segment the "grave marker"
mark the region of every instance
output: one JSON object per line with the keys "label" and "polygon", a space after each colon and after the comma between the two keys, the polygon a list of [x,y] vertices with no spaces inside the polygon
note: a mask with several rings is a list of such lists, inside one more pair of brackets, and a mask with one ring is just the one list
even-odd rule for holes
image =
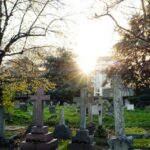
{"label": "grave marker", "polygon": [[30,98],[31,100],[35,100],[35,126],[32,127],[32,129],[31,133],[27,134],[26,137],[26,141],[23,141],[20,146],[20,150],[37,150],[37,146],[38,148],[38,150],[47,150],[51,149],[52,150],[56,150],[58,146],[58,141],[55,139],[53,139],[53,135],[52,133],[48,133],[48,127],[46,126],[44,126],[43,119],[43,105],[42,101],[51,99],[50,98],[50,96],[46,95],[44,95],[44,90],[41,88],[40,87],[37,91],[36,95],[31,96]]}
{"label": "grave marker", "polygon": [[111,139],[111,145],[110,143],[111,148],[113,148],[115,150],[128,150],[129,148],[129,141],[125,135],[125,130],[124,132],[125,127],[124,110],[123,102],[122,83],[121,77],[117,75],[116,75],[114,76],[113,77],[112,81],[113,91],[113,95],[114,111],[115,128],[115,132],[116,136]]}
{"label": "grave marker", "polygon": [[69,145],[68,143],[68,150],[95,150],[95,143],[93,141],[93,137],[92,139],[90,135],[89,137],[89,132],[86,128],[86,108],[88,97],[87,88],[84,88],[80,90],[80,97],[81,95],[80,101],[81,99],[80,108],[80,129],[81,130],[77,131],[76,136],[75,135],[72,139],[72,141]]}

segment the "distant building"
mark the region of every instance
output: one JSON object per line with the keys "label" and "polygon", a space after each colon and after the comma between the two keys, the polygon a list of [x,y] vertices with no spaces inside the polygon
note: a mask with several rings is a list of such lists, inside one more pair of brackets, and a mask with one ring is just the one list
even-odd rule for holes
{"label": "distant building", "polygon": [[107,83],[104,87],[103,85],[106,80],[107,76],[105,72],[103,71],[106,69],[113,63],[112,58],[113,57],[106,56],[102,56],[104,57],[99,57],[97,60],[95,68],[94,79],[93,83],[94,85],[94,96],[103,96],[103,90],[106,89],[110,89],[111,87],[110,83]]}
{"label": "distant building", "polygon": [[[105,71],[108,67],[114,63],[113,58],[109,56],[104,56],[106,57],[99,57],[97,60],[97,62],[95,68],[93,84],[94,86],[94,96],[112,97],[113,97],[113,91],[111,86],[111,82],[109,80],[108,82],[107,76],[105,72]],[[133,90],[132,89],[127,87],[123,87],[123,96],[133,96],[134,94]],[[107,79],[107,83],[106,81]]]}

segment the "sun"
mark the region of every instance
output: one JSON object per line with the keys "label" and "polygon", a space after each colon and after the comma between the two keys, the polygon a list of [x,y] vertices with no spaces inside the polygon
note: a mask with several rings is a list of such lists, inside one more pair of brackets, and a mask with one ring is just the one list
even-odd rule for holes
{"label": "sun", "polygon": [[82,23],[79,27],[78,25],[78,31],[75,38],[76,42],[75,51],[77,53],[78,57],[77,62],[80,66],[80,68],[84,71],[82,72],[88,73],[94,70],[97,58],[100,56],[106,56],[110,54],[110,39],[107,38],[108,33],[107,33],[108,31],[111,38],[111,36],[109,30],[105,24],[107,30],[103,31],[102,26],[99,22],[90,21]]}
{"label": "sun", "polygon": [[82,73],[88,74],[92,72],[95,68],[95,65],[96,61],[95,60],[91,60],[81,59],[81,58],[77,61],[80,67],[80,69],[84,72]]}

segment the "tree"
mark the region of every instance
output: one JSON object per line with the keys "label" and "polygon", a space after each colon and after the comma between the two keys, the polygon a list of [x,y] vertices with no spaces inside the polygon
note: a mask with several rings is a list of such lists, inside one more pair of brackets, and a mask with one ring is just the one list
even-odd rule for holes
{"label": "tree", "polygon": [[41,76],[43,72],[39,70],[39,66],[37,65],[31,60],[27,57],[22,57],[17,59],[13,59],[10,61],[8,61],[1,71],[1,77],[3,77],[3,79],[2,79],[4,83],[2,86],[3,91],[2,96],[1,104],[7,108],[11,107],[16,97],[16,93],[25,94],[29,94],[29,95],[36,91],[38,87],[43,87],[46,92],[47,92],[50,90],[54,90],[55,88],[55,84],[46,79],[42,77]]}
{"label": "tree", "polygon": [[47,61],[45,65],[47,70],[45,76],[50,81],[54,81],[52,82],[56,83],[56,89],[52,94],[54,98],[55,99],[64,101],[69,100],[67,101],[72,100],[73,96],[76,92],[78,88],[80,85],[79,80],[81,80],[81,73],[75,61],[75,55],[70,51],[63,48],[58,48],[60,49],[56,49],[51,55],[47,57]]}
{"label": "tree", "polygon": [[21,54],[25,51],[27,50],[35,47],[35,45],[29,41],[33,40],[33,38],[44,36],[48,33],[51,32],[55,32],[54,28],[52,31],[51,27],[54,23],[55,21],[62,20],[62,18],[56,15],[53,15],[53,12],[50,12],[47,10],[53,7],[53,11],[55,6],[56,8],[59,2],[58,0],[42,0],[44,1],[38,0],[37,1],[31,0],[0,0],[0,66],[2,63],[2,61],[4,57],[8,56],[12,56],[17,54]]}
{"label": "tree", "polygon": [[123,79],[124,79],[124,83],[129,85],[135,89],[137,91],[142,88],[150,88],[150,27],[150,1],[146,0],[147,1],[141,0],[141,8],[140,12],[133,15],[129,22],[129,28],[126,28],[120,25],[114,16],[110,13],[108,5],[107,6],[107,11],[105,14],[101,15],[95,15],[98,17],[104,16],[108,16],[111,17],[116,24],[118,31],[119,32],[121,37],[120,41],[115,44],[114,49],[114,55],[116,62],[109,71],[108,70],[110,76],[111,73],[111,75],[117,73],[121,74]]}

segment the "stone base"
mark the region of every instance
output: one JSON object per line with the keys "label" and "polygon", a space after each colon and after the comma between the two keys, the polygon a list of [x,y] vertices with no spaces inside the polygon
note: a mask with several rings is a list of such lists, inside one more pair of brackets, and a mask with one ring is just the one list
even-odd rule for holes
{"label": "stone base", "polygon": [[87,126],[88,132],[89,130],[89,135],[93,135],[96,128],[96,127],[94,123],[89,123]]}
{"label": "stone base", "polygon": [[94,137],[94,141],[96,142],[96,145],[101,146],[108,146],[108,142],[107,138],[98,137]]}
{"label": "stone base", "polygon": [[96,145],[94,141],[93,143],[93,139],[90,135],[89,137],[89,133],[88,130],[79,130],[78,132],[77,130],[76,136],[72,138],[72,143],[68,144],[68,150],[94,150],[96,149]]}
{"label": "stone base", "polygon": [[32,142],[47,142],[52,140],[53,138],[53,133],[41,134],[32,134],[30,133],[26,135],[26,141],[29,142],[27,141]]}
{"label": "stone base", "polygon": [[31,132],[33,134],[44,134],[48,133],[48,127],[46,126],[41,127],[33,126]]}
{"label": "stone base", "polygon": [[78,143],[71,143],[69,144],[68,145],[67,150],[95,150],[96,148],[96,147],[95,143],[90,144]]}
{"label": "stone base", "polygon": [[119,139],[116,137],[111,137],[113,138],[109,140],[109,144],[111,149],[114,150],[129,150],[130,149],[129,144],[130,143],[126,143],[128,142],[123,139]]}
{"label": "stone base", "polygon": [[54,138],[60,139],[64,139],[64,140],[72,138],[71,137],[71,132],[69,128],[65,125],[58,125],[57,127],[56,125],[54,132],[53,131]]}
{"label": "stone base", "polygon": [[85,143],[89,144],[93,142],[93,139],[91,135],[90,137],[88,130],[79,130],[78,132],[77,130],[76,136],[72,138],[72,143]]}
{"label": "stone base", "polygon": [[56,139],[51,140],[50,142],[44,143],[31,142],[27,142],[23,141],[20,146],[20,150],[56,150],[58,147],[58,140]]}

